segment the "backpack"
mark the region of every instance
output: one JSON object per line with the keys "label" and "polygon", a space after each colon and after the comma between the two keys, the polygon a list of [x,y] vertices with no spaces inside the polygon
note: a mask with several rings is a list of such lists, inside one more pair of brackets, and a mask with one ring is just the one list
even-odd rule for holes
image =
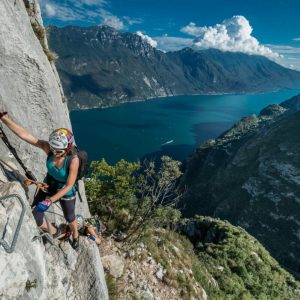
{"label": "backpack", "polygon": [[76,149],[76,152],[68,159],[66,167],[67,168],[67,172],[69,172],[70,165],[72,161],[76,154],[77,155],[79,159],[79,166],[76,181],[76,185],[78,181],[78,180],[82,179],[86,174],[88,169],[88,155],[86,151]]}

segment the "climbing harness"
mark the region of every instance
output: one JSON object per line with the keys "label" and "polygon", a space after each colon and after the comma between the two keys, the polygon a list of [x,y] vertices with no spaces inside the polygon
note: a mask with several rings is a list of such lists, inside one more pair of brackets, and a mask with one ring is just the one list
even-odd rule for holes
{"label": "climbing harness", "polygon": [[10,165],[6,162],[1,159],[0,158],[0,163],[1,163],[6,166],[10,169],[11,169],[14,174],[21,183],[28,186],[33,184],[44,191],[49,187],[46,183],[35,181],[30,179],[25,176],[22,175],[19,171],[15,169]]}
{"label": "climbing harness", "polygon": [[15,232],[11,245],[11,247],[4,239],[0,239],[0,243],[3,247],[7,253],[11,253],[14,251],[19,234],[21,226],[24,216],[26,209],[25,204],[23,200],[19,195],[15,194],[11,194],[11,195],[0,197],[0,202],[13,198],[17,198],[19,201],[21,205],[22,209],[20,216]]}
{"label": "climbing harness", "polygon": [[35,177],[31,171],[29,171],[20,158],[17,153],[15,148],[11,145],[8,139],[1,126],[0,127],[0,136],[5,144],[13,155],[24,170],[27,178],[31,179],[29,180],[37,181],[36,177]]}
{"label": "climbing harness", "polygon": [[[78,182],[86,172],[87,168],[87,153],[84,151],[80,151],[82,152],[78,152],[77,151],[80,164],[79,163],[78,174],[76,180],[74,185],[75,191],[78,195],[80,202],[84,202],[83,201],[81,194],[79,190]],[[60,181],[56,179],[48,173],[46,181],[49,183],[50,188],[57,189],[56,184],[61,183],[65,184],[65,182],[64,181]],[[69,175],[69,171],[72,159],[76,156],[74,155],[70,156],[72,157],[68,157],[66,164],[67,175],[68,173]],[[51,153],[50,153],[47,158],[47,162],[53,154]]]}

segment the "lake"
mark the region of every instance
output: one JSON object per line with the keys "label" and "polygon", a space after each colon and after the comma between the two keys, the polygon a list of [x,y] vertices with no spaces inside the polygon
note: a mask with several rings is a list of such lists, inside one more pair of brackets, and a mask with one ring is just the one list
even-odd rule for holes
{"label": "lake", "polygon": [[104,158],[111,164],[115,163],[122,158],[131,161],[141,160],[146,157],[150,158],[159,157],[165,154],[179,160],[184,160],[199,144],[208,139],[216,137],[224,131],[228,129],[242,117],[253,114],[258,114],[260,110],[269,104],[279,103],[295,95],[299,94],[300,90],[287,90],[272,93],[258,94],[239,94],[213,95],[179,96],[154,99],[142,102],[126,103],[113,108],[73,111],[70,115],[75,137],[79,148],[87,150],[91,160],[100,160]]}

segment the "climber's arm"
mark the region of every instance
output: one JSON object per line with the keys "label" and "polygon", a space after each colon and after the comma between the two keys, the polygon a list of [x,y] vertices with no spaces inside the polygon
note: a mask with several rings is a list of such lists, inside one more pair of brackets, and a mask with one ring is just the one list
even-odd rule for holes
{"label": "climber's arm", "polygon": [[39,139],[35,137],[24,128],[19,125],[9,118],[7,114],[5,114],[1,116],[1,121],[16,135],[23,140],[43,150],[44,150],[48,155],[50,151],[50,147],[48,142],[47,141],[39,140]]}

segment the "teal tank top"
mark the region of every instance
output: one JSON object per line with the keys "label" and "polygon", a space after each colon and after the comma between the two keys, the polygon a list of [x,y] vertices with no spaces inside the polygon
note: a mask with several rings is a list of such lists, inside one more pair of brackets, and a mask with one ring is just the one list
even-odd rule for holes
{"label": "teal tank top", "polygon": [[[64,161],[63,165],[61,168],[57,168],[53,163],[54,156],[52,154],[47,160],[46,164],[48,172],[48,174],[52,176],[57,182],[58,180],[58,189],[64,188],[63,187],[67,181],[68,176],[67,165],[67,161],[71,158],[67,156]],[[66,192],[66,196],[70,196],[74,195],[76,191],[75,186],[73,186],[71,190],[67,193]]]}

